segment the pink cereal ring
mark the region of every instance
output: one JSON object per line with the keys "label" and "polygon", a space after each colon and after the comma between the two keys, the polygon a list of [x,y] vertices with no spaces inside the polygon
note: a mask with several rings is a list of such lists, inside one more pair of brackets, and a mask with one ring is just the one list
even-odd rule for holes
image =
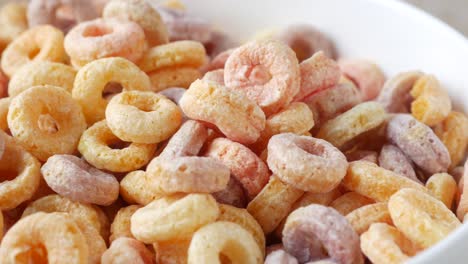
{"label": "pink cereal ring", "polygon": [[255,41],[247,43],[233,51],[226,62],[224,78],[227,87],[241,92],[260,106],[267,116],[275,113],[290,103],[299,90],[300,80],[300,73],[298,61],[293,51],[287,46],[279,42],[268,40],[266,41]]}
{"label": "pink cereal ring", "polygon": [[212,71],[206,72],[202,79],[201,80],[214,82],[221,85],[225,85],[224,76],[224,69],[218,69]]}
{"label": "pink cereal ring", "polygon": [[346,174],[348,163],[345,156],[336,148],[327,141],[307,136],[300,136],[290,133],[286,133],[273,136],[270,140],[268,146],[268,164],[271,171],[283,181],[301,190],[322,193],[328,192],[337,187]]}
{"label": "pink cereal ring", "polygon": [[264,264],[297,264],[299,263],[295,257],[291,255],[283,249],[280,248],[269,253],[266,258]]}
{"label": "pink cereal ring", "polygon": [[132,238],[120,237],[112,242],[111,246],[102,254],[101,260],[101,264],[113,264],[122,263],[145,264],[154,264],[154,257],[152,253],[146,248],[144,243]]}
{"label": "pink cereal ring", "polygon": [[385,81],[385,77],[381,69],[376,64],[366,60],[349,59],[347,60],[342,60],[338,61],[339,66],[344,76],[352,80],[360,90],[364,101],[372,100],[378,96],[383,86]]}
{"label": "pink cereal ring", "polygon": [[235,49],[233,48],[224,51],[215,56],[211,61],[207,68],[208,71],[211,71],[219,69],[224,69],[226,62]]}
{"label": "pink cereal ring", "polygon": [[186,88],[172,87],[170,88],[168,88],[159,92],[159,94],[163,95],[178,105],[180,100],[185,92],[186,92]]}
{"label": "pink cereal ring", "polygon": [[169,158],[169,159],[177,157],[192,156],[196,156],[200,151],[204,143],[208,137],[208,130],[204,125],[197,121],[191,120],[186,121],[172,137],[164,149],[161,153],[159,157]]}
{"label": "pink cereal ring", "polygon": [[253,199],[262,189],[268,182],[270,173],[265,163],[254,153],[249,148],[225,138],[218,138],[213,140],[208,149],[205,155],[218,160],[229,168],[232,176],[236,178],[242,185],[246,191],[250,199]]}
{"label": "pink cereal ring", "polygon": [[146,47],[144,32],[138,24],[128,21],[113,19],[98,19],[81,23],[72,29],[67,35],[64,42],[65,49],[75,67],[81,67],[89,62],[100,58],[113,57],[123,57],[133,62],[137,62],[142,57]]}
{"label": "pink cereal ring", "polygon": [[383,146],[379,156],[379,166],[385,169],[390,170],[415,181],[422,184],[417,177],[411,161],[399,148],[390,144],[388,144]]}
{"label": "pink cereal ring", "polygon": [[418,79],[423,76],[423,73],[418,71],[410,71],[401,73],[389,79],[385,82],[383,87],[377,99],[384,107],[387,112],[392,113],[408,113],[410,108],[411,102],[414,100],[410,94],[411,89]]}

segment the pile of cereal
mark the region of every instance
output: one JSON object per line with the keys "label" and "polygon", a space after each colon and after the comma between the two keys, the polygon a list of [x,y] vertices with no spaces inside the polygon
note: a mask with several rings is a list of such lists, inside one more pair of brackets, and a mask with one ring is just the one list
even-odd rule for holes
{"label": "pile of cereal", "polygon": [[367,60],[339,58],[332,41],[311,25],[294,25],[258,36],[243,45],[237,43],[203,19],[190,13],[178,1],[116,0],[31,0],[27,5],[13,1],[0,9],[0,47],[2,51],[0,85],[0,262],[4,264],[37,263],[144,264],[257,263],[280,264],[315,263],[401,263],[439,242],[460,226],[468,213],[468,163],[463,167],[468,140],[468,120],[465,114],[453,110],[450,98],[435,76],[418,71],[404,72],[387,79],[376,64]]}

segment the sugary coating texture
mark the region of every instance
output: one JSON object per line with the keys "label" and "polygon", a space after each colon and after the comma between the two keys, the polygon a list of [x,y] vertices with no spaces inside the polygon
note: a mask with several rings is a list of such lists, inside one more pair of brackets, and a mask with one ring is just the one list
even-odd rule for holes
{"label": "sugary coating texture", "polygon": [[299,263],[295,257],[291,255],[283,249],[277,249],[279,250],[275,250],[268,254],[265,260],[264,264],[297,264]]}
{"label": "sugary coating texture", "polygon": [[210,23],[204,19],[191,14],[184,10],[165,7],[163,6],[158,6],[156,7],[160,14],[162,19],[166,26],[169,33],[170,41],[191,40],[198,41],[202,43],[205,43],[211,40],[213,31],[211,23]]}
{"label": "sugary coating texture", "polygon": [[437,243],[461,225],[454,213],[449,209],[439,200],[425,193],[418,190],[405,188],[392,195],[388,203],[388,208],[394,225],[407,237],[421,249],[425,249]]}
{"label": "sugary coating texture", "polygon": [[136,170],[129,173],[120,181],[120,194],[123,199],[127,202],[131,204],[136,203],[136,204],[147,205],[152,201],[165,195],[157,188],[148,188],[148,182],[151,182],[151,178],[147,175],[145,171],[140,170]]}
{"label": "sugary coating texture", "polygon": [[102,264],[121,264],[125,263],[140,264],[154,264],[154,257],[152,253],[147,249],[143,243],[135,239],[125,237],[121,237],[112,242],[111,246],[102,254],[101,261]]}
{"label": "sugary coating texture", "polygon": [[131,232],[131,217],[137,210],[142,207],[138,205],[131,205],[129,206],[120,208],[117,213],[110,227],[110,234],[109,241],[112,242],[117,239],[122,238],[120,237],[135,238]]}
{"label": "sugary coating texture", "polygon": [[445,119],[433,128],[435,133],[446,147],[450,155],[451,161],[450,168],[453,168],[460,164],[463,159],[465,155],[468,144],[468,119],[464,113],[453,111],[449,113],[446,119]]}
{"label": "sugary coating texture", "polygon": [[221,254],[225,256],[232,263],[259,264],[263,262],[263,255],[252,234],[239,225],[231,222],[219,221],[205,226],[194,233],[188,252],[188,263],[191,264],[206,263],[221,264],[220,257]]}
{"label": "sugary coating texture", "polygon": [[160,241],[153,243],[153,247],[155,251],[156,255],[156,262],[159,264],[186,264],[188,257],[188,251],[191,241],[191,237],[180,240]]}
{"label": "sugary coating texture", "polygon": [[413,98],[410,93],[411,90],[418,79],[423,76],[423,73],[419,71],[409,71],[407,72],[403,72],[394,76],[386,81],[377,99],[377,102],[381,103],[384,107],[387,112],[392,113],[408,113],[410,109],[410,105],[413,100]]}
{"label": "sugary coating texture", "polygon": [[26,3],[20,2],[9,2],[0,7],[0,25],[2,29],[0,32],[0,50],[2,50],[20,34],[28,29],[28,23],[26,15],[26,10],[27,8]]}
{"label": "sugary coating texture", "polygon": [[391,118],[387,126],[387,138],[409,157],[414,162],[422,169],[429,174],[434,174],[440,172],[446,172],[451,162],[448,150],[440,140],[428,126],[418,121],[410,115],[404,114],[397,114]]}
{"label": "sugary coating texture", "polygon": [[374,203],[375,202],[371,199],[361,195],[355,192],[348,192],[339,197],[333,201],[329,206],[333,208],[337,211],[344,216],[353,211],[364,206]]}
{"label": "sugary coating texture", "polygon": [[197,68],[189,67],[169,67],[148,73],[150,80],[152,85],[151,90],[157,92],[161,91],[170,87],[178,87],[189,88],[190,84],[196,80],[202,77],[200,72]]}
{"label": "sugary coating texture", "polygon": [[299,91],[300,87],[300,71],[298,62],[293,51],[287,46],[281,43],[274,41],[269,40],[265,41],[255,41],[247,43],[236,49],[233,52],[226,62],[225,66],[224,79],[227,87],[240,92],[260,106],[267,116],[275,113],[288,105]]}
{"label": "sugary coating texture", "polygon": [[215,70],[209,71],[203,75],[202,80],[215,82],[216,83],[223,85],[225,85],[224,78],[224,69],[219,69]]}
{"label": "sugary coating texture", "polygon": [[388,209],[387,203],[381,202],[366,205],[356,209],[352,211],[345,216],[346,218],[358,235],[360,235],[368,230],[371,225],[375,223],[386,223],[390,225],[394,224],[393,223]]}
{"label": "sugary coating texture", "polygon": [[[210,63],[206,69],[208,71],[214,71],[220,69],[224,69],[226,61],[228,59],[235,49],[233,48],[229,49],[228,49],[216,55],[210,62]],[[224,81],[224,77],[223,75],[223,79]]]}
{"label": "sugary coating texture", "polygon": [[421,183],[417,177],[413,167],[412,162],[398,147],[391,144],[387,144],[382,147],[379,157],[378,164],[383,168],[389,170],[413,180],[419,183]]}
{"label": "sugary coating texture", "polygon": [[361,92],[364,101],[368,101],[376,98],[380,93],[385,82],[385,76],[384,74],[377,64],[367,60],[357,59],[340,59],[338,63],[342,73],[353,82],[354,82]]}
{"label": "sugary coating texture", "polygon": [[426,187],[429,191],[431,195],[441,201],[445,204],[447,208],[452,209],[452,205],[458,188],[456,183],[452,176],[446,173],[438,173],[433,175],[428,179],[426,183]]}
{"label": "sugary coating texture", "polygon": [[245,208],[247,205],[248,199],[243,187],[241,183],[235,178],[231,176],[227,185],[226,188],[220,191],[212,193],[213,197],[215,198],[217,202],[234,206],[240,208]]}
{"label": "sugary coating texture", "polygon": [[112,175],[99,170],[91,166],[83,160],[73,155],[54,155],[48,159],[46,163],[41,167],[41,172],[48,185],[56,192],[63,196],[75,201],[101,205],[110,205],[118,198],[119,192],[119,184],[116,178]]}
{"label": "sugary coating texture", "polygon": [[206,127],[201,123],[197,121],[191,120],[187,120],[171,138],[160,155],[160,157],[166,157],[171,158],[175,157],[192,156],[197,156],[199,153],[208,137],[208,131]]}

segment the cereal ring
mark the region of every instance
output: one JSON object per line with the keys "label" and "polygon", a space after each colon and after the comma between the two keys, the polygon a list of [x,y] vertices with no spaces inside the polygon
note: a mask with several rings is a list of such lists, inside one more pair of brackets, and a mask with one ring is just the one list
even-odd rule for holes
{"label": "cereal ring", "polygon": [[286,221],[282,240],[286,251],[296,257],[301,264],[322,257],[320,253],[320,242],[334,261],[340,263],[363,263],[363,258],[359,248],[359,237],[345,218],[332,208],[314,204],[306,207],[302,207],[296,210],[289,215]]}
{"label": "cereal ring", "polygon": [[137,23],[143,30],[149,45],[151,46],[155,46],[168,43],[169,39],[168,32],[157,10],[152,7],[149,3],[143,0],[112,0],[105,7],[102,14],[102,18],[111,18],[126,19]]}
{"label": "cereal ring", "polygon": [[265,115],[257,105],[241,94],[233,90],[214,83],[198,80],[191,84],[190,89],[185,93],[180,102],[180,106],[186,115],[191,118],[214,124],[226,137],[234,141],[246,144],[255,142],[259,137],[261,132],[265,126]]}
{"label": "cereal ring", "polygon": [[69,215],[61,213],[36,213],[20,220],[15,224],[3,238],[0,248],[0,258],[5,264],[22,263],[42,263],[46,262],[55,264],[67,262],[68,263],[88,263],[88,247],[84,236],[76,223]]}
{"label": "cereal ring", "polygon": [[124,147],[120,149],[118,143],[123,144],[111,131],[108,127],[105,120],[102,120],[89,127],[83,134],[78,145],[78,150],[83,156],[85,160],[98,169],[103,169],[114,172],[126,172],[139,169],[150,161],[156,149],[156,144],[146,144],[132,143],[128,146]]}
{"label": "cereal ring", "polygon": [[0,101],[0,130],[4,131],[5,132],[9,131],[9,129],[7,119],[9,108],[11,102],[11,98],[7,97],[5,98],[1,98]]}
{"label": "cereal ring", "polygon": [[383,123],[386,118],[386,112],[380,104],[375,102],[366,102],[358,105],[331,120],[327,121],[320,129],[317,135],[317,137],[328,141],[337,147],[342,147],[343,145],[364,132],[374,129]]}
{"label": "cereal ring", "polygon": [[419,250],[416,246],[397,229],[387,224],[381,223],[376,223],[371,225],[368,231],[361,235],[361,248],[363,252],[369,259],[371,261],[375,263],[393,263],[391,264],[403,263],[409,260],[409,258],[417,254]]}
{"label": "cereal ring", "polygon": [[109,241],[112,242],[117,239],[122,238],[120,237],[135,238],[131,232],[131,217],[137,210],[142,207],[138,205],[131,205],[129,206],[120,208],[117,213],[110,227],[110,234]]}
{"label": "cereal ring", "polygon": [[76,149],[81,135],[86,128],[86,122],[80,107],[78,103],[74,101],[70,94],[64,90],[54,86],[45,85],[43,86],[36,86],[29,89],[12,99],[8,113],[8,125],[13,136],[29,151],[41,161],[45,161],[51,156],[55,154],[72,154]]}
{"label": "cereal ring", "polygon": [[450,159],[450,155],[447,149],[444,145],[429,127],[418,121],[410,115],[404,114],[396,114],[389,122],[387,128],[387,138],[398,147],[414,162],[422,169],[429,174],[434,174],[438,172],[446,172],[451,162]]}
{"label": "cereal ring", "polygon": [[418,79],[423,76],[423,73],[418,71],[410,71],[401,73],[387,80],[384,85],[377,99],[384,107],[387,112],[392,113],[408,113],[409,111],[410,104],[413,100],[410,94],[410,91]]}
{"label": "cereal ring", "polygon": [[130,238],[122,237],[112,242],[112,243],[109,249],[108,249],[102,254],[101,261],[102,264],[128,263],[139,264],[154,264],[154,257],[152,253],[147,249],[143,243],[137,240]]}
{"label": "cereal ring", "polygon": [[188,257],[188,251],[191,241],[191,237],[187,239],[177,240],[163,241],[159,241],[153,244],[153,247],[156,253],[156,263],[161,264],[186,264]]}
{"label": "cereal ring", "polygon": [[385,76],[384,74],[377,64],[367,60],[351,59],[343,60],[342,58],[338,63],[342,73],[354,83],[355,83],[361,92],[364,101],[368,101],[376,98],[379,94],[385,82]]}
{"label": "cereal ring", "polygon": [[219,222],[211,223],[199,229],[194,235],[190,244],[188,255],[188,264],[203,263],[221,264],[220,255],[224,255],[232,263],[259,264],[263,262],[263,255],[252,234],[250,233],[239,225],[231,222],[221,221]]}
{"label": "cereal ring", "polygon": [[276,176],[272,176],[268,183],[256,197],[248,204],[247,209],[250,214],[255,218],[262,228],[265,234],[271,233],[279,225],[281,221],[290,211],[293,204],[302,196],[304,192],[280,181]]}
{"label": "cereal ring", "polygon": [[467,199],[468,193],[468,159],[465,163],[464,168],[464,172],[462,178],[460,179],[459,186],[459,190],[461,194],[461,195],[458,206],[456,212],[457,215],[460,220],[463,220],[465,216],[468,212],[468,197]]}
{"label": "cereal ring", "polygon": [[178,105],[180,100],[186,91],[186,88],[172,87],[163,90],[159,92],[158,93],[164,96],[173,102]]}
{"label": "cereal ring", "polygon": [[412,188],[424,192],[429,192],[426,188],[412,180],[388,170],[382,168],[373,163],[362,161],[357,161],[349,163],[347,174],[343,180],[342,183],[348,190],[353,191],[370,198],[378,202],[386,202],[394,193],[403,188]]}
{"label": "cereal ring", "polygon": [[48,159],[46,163],[41,167],[41,172],[46,182],[54,191],[63,196],[72,200],[85,203],[89,203],[101,205],[110,205],[118,198],[119,192],[119,184],[116,178],[111,174],[106,173],[94,168],[83,160],[73,155],[54,155]]}
{"label": "cereal ring", "polygon": [[301,101],[305,98],[313,94],[334,86],[338,84],[341,76],[341,72],[339,66],[334,60],[330,59],[325,55],[323,51],[319,51],[309,58],[305,60],[300,63],[300,74],[301,78],[300,85],[300,89],[296,96],[294,97],[294,101]]}
{"label": "cereal ring", "polygon": [[456,183],[452,176],[446,173],[438,173],[431,176],[426,183],[426,187],[431,195],[441,201],[450,209],[452,208],[453,201],[458,188]]}
{"label": "cereal ring", "polygon": [[26,3],[20,2],[21,3],[13,2],[8,2],[0,8],[0,25],[2,29],[0,32],[0,50],[4,50],[4,48],[16,38],[20,34],[28,29],[28,23],[26,15],[26,11],[27,7]]}
{"label": "cereal ring", "polygon": [[406,177],[417,182],[422,184],[418,178],[417,178],[411,161],[399,148],[395,146],[390,144],[385,144],[382,149],[379,156],[379,166],[385,169],[390,170],[398,174]]}
{"label": "cereal ring", "polygon": [[350,162],[360,160],[371,162],[377,164],[377,161],[378,153],[374,151],[362,150],[357,149],[349,152],[344,153],[349,163]]}
{"label": "cereal ring", "polygon": [[443,121],[448,116],[451,111],[452,107],[451,101],[447,92],[447,91],[442,88],[438,80],[432,75],[424,75],[417,80],[410,92],[411,96],[415,98],[411,105],[411,112],[414,117],[421,122],[429,126],[433,126]]}
{"label": "cereal ring", "polygon": [[[225,65],[226,62],[235,49],[233,48],[229,49],[228,49],[216,55],[210,62],[206,70],[208,71],[212,71],[220,69],[224,69]],[[223,78],[224,80],[224,75]]]}
{"label": "cereal ring", "polygon": [[137,170],[129,173],[121,180],[120,185],[120,194],[125,201],[132,204],[133,203],[144,205],[148,204],[152,201],[163,196],[165,194],[161,193],[156,187],[156,191],[152,190],[155,188],[148,188],[148,181],[150,181],[150,178],[148,178],[145,171]]}
{"label": "cereal ring", "polygon": [[458,166],[450,170],[449,174],[452,176],[457,183],[458,184],[460,184],[463,178],[464,168],[463,166]]}
{"label": "cereal ring", "polygon": [[323,140],[305,136],[300,136],[290,133],[274,135],[269,142],[268,147],[268,163],[270,170],[282,180],[287,183],[301,190],[322,193],[328,192],[337,187],[340,182],[346,174],[347,164],[346,157],[337,149],[327,142]]}
{"label": "cereal ring", "polygon": [[297,264],[299,263],[296,258],[288,253],[283,249],[279,249],[274,251],[267,255],[264,264]]}
{"label": "cereal ring", "polygon": [[393,223],[390,214],[388,210],[387,203],[372,203],[374,204],[369,204],[358,208],[352,211],[345,216],[346,218],[358,235],[360,235],[368,230],[371,225],[375,223],[386,223],[392,225]]}
{"label": "cereal ring", "polygon": [[244,192],[244,190],[242,184],[233,177],[230,177],[229,181],[225,189],[222,190],[217,192],[212,193],[213,196],[219,204],[220,203],[231,205],[240,208],[245,208],[247,204],[247,197]]}
{"label": "cereal ring", "polygon": [[447,118],[440,123],[434,127],[434,132],[444,144],[449,152],[451,160],[450,168],[454,168],[456,166],[461,162],[465,155],[468,144],[468,119],[463,113],[452,111],[447,117]]}
{"label": "cereal ring", "polygon": [[274,41],[252,41],[234,50],[226,62],[224,78],[226,86],[242,93],[260,106],[267,116],[275,113],[289,104],[300,89],[300,71],[298,62],[293,51],[285,45]]}
{"label": "cereal ring", "polygon": [[173,8],[169,8],[162,6],[158,6],[157,9],[159,12],[163,21],[165,24],[169,33],[170,41],[191,40],[198,41],[204,43],[210,41],[212,34],[212,25],[205,20],[187,13],[185,10],[177,10]]}
{"label": "cereal ring", "polygon": [[189,88],[190,84],[199,78],[201,78],[201,74],[199,70],[195,68],[191,67],[168,67],[152,72],[148,73],[152,86],[152,91],[157,92],[161,91],[170,87],[178,87]]}
{"label": "cereal ring", "polygon": [[182,114],[180,109],[171,101],[163,96],[151,92],[135,91],[125,91],[115,96],[110,100],[105,112],[107,123],[113,134],[122,140],[137,143],[149,144],[158,143],[167,139],[176,132],[180,125],[182,120]]}
{"label": "cereal ring", "polygon": [[81,105],[88,124],[92,124],[105,118],[105,111],[108,101],[103,98],[102,94],[107,84],[111,82],[116,82],[122,85],[124,91],[134,90],[147,91],[151,89],[151,84],[147,75],[131,62],[121,58],[107,58],[94,61],[79,70],[76,77],[72,94],[73,98]]}
{"label": "cereal ring", "polygon": [[188,156],[196,156],[200,151],[208,137],[208,130],[204,125],[197,121],[191,120],[187,120],[171,138],[166,146],[160,155],[160,157],[165,157],[170,158]]}
{"label": "cereal ring", "polygon": [[361,195],[355,192],[348,192],[339,197],[333,201],[329,206],[333,208],[337,211],[344,216],[353,211],[364,206],[374,203],[375,202],[371,199]]}
{"label": "cereal ring", "polygon": [[207,81],[211,81],[221,85],[225,85],[224,78],[224,69],[216,69],[218,70],[209,71],[205,73],[202,79],[202,80]]}
{"label": "cereal ring", "polygon": [[418,190],[405,188],[392,195],[388,203],[388,208],[394,224],[402,233],[418,246],[425,249],[433,245],[443,239],[454,230],[462,224],[457,218],[441,201],[425,193]]}
{"label": "cereal ring", "polygon": [[176,240],[186,238],[201,227],[215,221],[219,216],[220,212],[217,204],[214,198],[208,194],[193,194],[183,195],[180,194],[176,195],[163,197],[152,202],[144,207],[137,210],[131,217],[131,232],[137,239],[145,243],[153,243],[159,241]]}
{"label": "cereal ring", "polygon": [[12,41],[7,47],[2,54],[1,62],[1,66],[5,74],[10,77],[30,61],[44,61],[61,62],[65,59],[64,40],[64,35],[60,30],[49,25],[43,25],[28,30],[24,32]]}

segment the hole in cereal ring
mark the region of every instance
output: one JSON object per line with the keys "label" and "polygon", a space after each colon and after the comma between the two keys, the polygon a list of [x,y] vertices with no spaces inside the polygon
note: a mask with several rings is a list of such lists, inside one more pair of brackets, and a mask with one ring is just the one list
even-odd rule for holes
{"label": "hole in cereal ring", "polygon": [[43,114],[39,116],[38,121],[38,126],[41,131],[44,132],[51,134],[57,133],[59,129],[57,121],[49,114]]}
{"label": "hole in cereal ring", "polygon": [[102,95],[103,98],[109,101],[114,96],[122,92],[123,88],[121,84],[116,82],[110,82],[108,83],[107,83],[103,90]]}
{"label": "hole in cereal ring", "polygon": [[131,144],[131,142],[117,141],[118,142],[113,142],[108,145],[110,148],[115,149],[123,149],[129,147]]}
{"label": "hole in cereal ring", "polygon": [[34,49],[30,50],[28,54],[28,58],[31,60],[32,60],[39,54],[40,50],[40,48],[38,47],[34,47]]}
{"label": "hole in cereal ring", "polygon": [[109,27],[103,26],[89,25],[83,32],[83,37],[101,37],[105,35],[111,34],[113,31],[113,29]]}
{"label": "hole in cereal ring", "polygon": [[34,263],[43,264],[47,264],[48,262],[47,251],[43,244],[39,244],[41,245],[36,245],[33,247],[32,247],[30,252],[26,252],[24,253],[30,255],[30,259],[33,260]]}
{"label": "hole in cereal ring", "polygon": [[0,182],[6,181],[10,181],[15,179],[18,175],[19,173],[20,172],[12,168],[5,168],[0,170]]}
{"label": "hole in cereal ring", "polygon": [[263,65],[259,64],[247,69],[245,73],[245,76],[249,79],[252,84],[261,85],[263,85],[271,80],[272,77],[270,73],[268,68]]}
{"label": "hole in cereal ring", "polygon": [[297,39],[291,43],[290,46],[292,50],[296,53],[296,56],[300,62],[312,56],[313,55],[313,51],[309,43],[302,39]]}

